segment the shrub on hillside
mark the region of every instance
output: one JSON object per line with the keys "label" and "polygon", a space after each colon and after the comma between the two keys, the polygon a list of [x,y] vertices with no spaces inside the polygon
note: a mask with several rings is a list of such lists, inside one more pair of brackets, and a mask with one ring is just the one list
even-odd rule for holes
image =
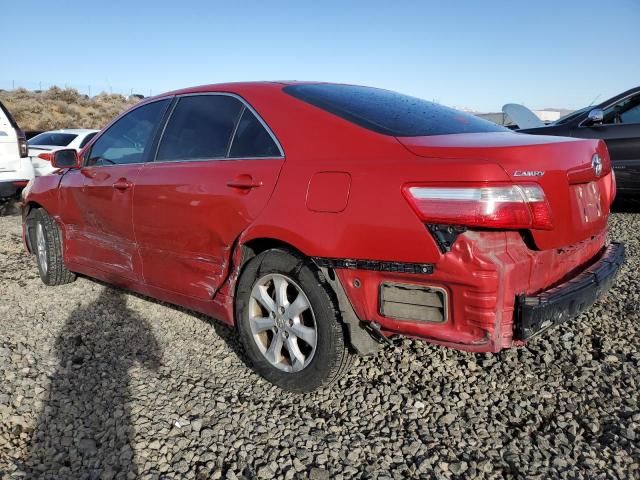
{"label": "shrub on hillside", "polygon": [[29,91],[21,88],[9,91],[0,91],[0,100],[12,114],[22,130],[48,130],[64,128],[102,128],[121,112],[137,102],[137,98],[128,99],[122,95],[102,93],[91,98],[86,95],[80,94],[76,89],[62,89],[58,87],[51,87],[50,89],[40,92]]}

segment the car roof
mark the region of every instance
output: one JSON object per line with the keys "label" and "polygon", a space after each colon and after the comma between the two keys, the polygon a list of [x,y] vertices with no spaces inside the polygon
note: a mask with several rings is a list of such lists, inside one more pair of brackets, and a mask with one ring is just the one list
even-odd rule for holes
{"label": "car roof", "polygon": [[213,84],[208,84],[190,87],[167,92],[153,97],[154,98],[160,98],[168,96],[178,95],[191,93],[214,92],[226,91],[231,92],[248,90],[269,88],[281,84],[280,82],[262,81],[257,81],[253,82],[233,82]]}
{"label": "car roof", "polygon": [[229,83],[209,84],[195,86],[163,93],[153,97],[146,97],[143,102],[153,99],[158,99],[171,96],[195,93],[218,92],[236,93],[240,95],[244,92],[248,92],[260,90],[271,90],[280,89],[284,86],[298,84],[339,84],[335,82],[309,81],[287,80],[275,80],[271,81],[227,82]]}

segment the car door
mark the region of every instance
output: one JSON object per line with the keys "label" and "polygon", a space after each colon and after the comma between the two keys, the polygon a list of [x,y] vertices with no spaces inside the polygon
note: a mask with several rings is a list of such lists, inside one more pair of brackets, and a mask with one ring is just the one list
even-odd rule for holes
{"label": "car door", "polygon": [[159,143],[155,160],[144,165],[137,179],[133,203],[133,216],[136,236],[142,260],[144,281],[151,286],[201,299],[210,299],[223,280],[234,242],[240,234],[264,208],[275,186],[283,161],[283,153],[275,138],[250,106],[238,97],[228,94],[192,94],[180,97],[174,106]]}
{"label": "car door", "polygon": [[133,280],[141,280],[141,266],[135,240],[132,219],[132,197],[138,173],[152,149],[154,135],[170,99],[164,99],[143,105],[131,111],[119,119],[103,132],[83,155],[83,166],[66,179],[62,193],[68,203],[72,203],[70,211],[77,211],[77,220],[71,223],[67,233],[71,237],[70,260],[116,276]]}
{"label": "car door", "polygon": [[572,135],[581,138],[600,138],[604,140],[609,151],[616,176],[619,189],[622,192],[629,190],[640,191],[640,92],[620,100],[604,109],[603,123],[588,125],[583,122],[573,130]]}

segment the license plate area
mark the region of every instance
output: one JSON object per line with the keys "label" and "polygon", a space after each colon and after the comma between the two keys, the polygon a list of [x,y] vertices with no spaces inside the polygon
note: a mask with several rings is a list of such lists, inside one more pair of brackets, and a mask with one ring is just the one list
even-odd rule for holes
{"label": "license plate area", "polygon": [[582,224],[588,224],[599,220],[603,215],[602,210],[601,197],[599,184],[594,181],[583,184],[578,184],[573,186],[573,191],[576,197],[580,212],[580,217]]}

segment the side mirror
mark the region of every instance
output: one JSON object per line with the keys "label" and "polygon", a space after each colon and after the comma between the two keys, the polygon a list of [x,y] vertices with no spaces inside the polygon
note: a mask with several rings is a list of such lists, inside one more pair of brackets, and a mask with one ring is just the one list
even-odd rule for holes
{"label": "side mirror", "polygon": [[76,150],[72,149],[63,149],[52,152],[51,165],[55,168],[61,169],[66,168],[79,168],[79,159]]}
{"label": "side mirror", "polygon": [[602,109],[598,108],[593,108],[589,113],[587,118],[589,124],[593,124],[600,123],[602,122],[604,117],[604,113]]}

